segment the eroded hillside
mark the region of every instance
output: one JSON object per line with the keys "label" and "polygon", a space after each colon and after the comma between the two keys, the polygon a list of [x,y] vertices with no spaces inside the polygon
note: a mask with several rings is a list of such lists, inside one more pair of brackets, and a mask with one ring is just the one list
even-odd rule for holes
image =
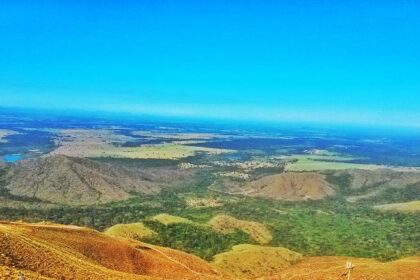
{"label": "eroded hillside", "polygon": [[326,180],[324,175],[312,172],[304,172],[300,173],[296,172],[286,172],[267,176],[257,179],[243,182],[239,182],[225,179],[218,182],[219,186],[214,186],[213,189],[232,194],[267,198],[279,200],[301,201],[308,200],[318,200],[335,194],[334,190]]}
{"label": "eroded hillside", "polygon": [[188,177],[188,172],[179,170],[149,170],[112,165],[107,163],[81,158],[76,158],[58,155],[60,156],[50,156],[33,160],[23,161],[15,165],[8,169],[5,178],[5,187],[12,196],[36,199],[41,201],[62,204],[86,204],[101,203],[126,199],[132,196],[131,193],[148,194],[158,193],[164,185],[179,180],[184,179]]}
{"label": "eroded hillside", "polygon": [[151,245],[132,240],[114,238],[87,228],[49,224],[38,224],[8,223],[2,222],[0,226],[0,265],[4,271],[8,269],[11,275],[15,274],[14,270],[30,273],[27,275],[35,275],[53,279],[199,279],[213,279],[218,275],[209,264],[197,257],[178,251]]}

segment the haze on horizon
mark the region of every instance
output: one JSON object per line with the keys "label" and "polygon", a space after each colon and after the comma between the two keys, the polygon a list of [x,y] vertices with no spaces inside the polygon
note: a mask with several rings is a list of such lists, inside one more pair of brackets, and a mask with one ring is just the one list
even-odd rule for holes
{"label": "haze on horizon", "polygon": [[0,12],[0,106],[107,111],[215,118],[296,121],[309,121],[420,126],[420,1],[339,1],[328,3],[324,1],[266,1],[193,1],[91,1],[84,3],[77,1],[18,1],[3,2]]}

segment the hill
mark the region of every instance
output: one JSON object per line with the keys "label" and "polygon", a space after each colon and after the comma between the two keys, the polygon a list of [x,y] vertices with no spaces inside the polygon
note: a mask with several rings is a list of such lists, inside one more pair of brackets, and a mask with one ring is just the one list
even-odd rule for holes
{"label": "hill", "polygon": [[317,200],[336,194],[329,184],[325,179],[324,175],[311,172],[298,173],[294,172],[284,172],[286,173],[277,174],[263,177],[257,180],[249,182],[243,188],[242,193],[251,196],[262,197],[283,200],[299,201],[300,200]]}
{"label": "hill", "polygon": [[[380,202],[396,202],[413,200],[413,198],[418,197],[418,191],[420,184],[420,172],[415,169],[394,167],[396,168],[358,169],[334,170],[326,170],[315,172],[294,172],[290,171],[272,175],[267,175],[257,179],[252,180],[246,179],[218,178],[216,182],[209,187],[210,190],[234,195],[241,195],[291,201],[320,200],[324,198],[333,196],[339,193],[343,194],[349,202],[355,202],[361,200],[383,200]],[[398,190],[404,190],[404,194],[398,194]]]}
{"label": "hill", "polygon": [[245,244],[233,246],[231,251],[216,255],[212,264],[221,272],[227,276],[237,279],[251,278],[274,275],[279,273],[286,268],[299,261],[302,257],[302,255],[284,248],[278,247],[268,247]]}
{"label": "hill", "polygon": [[387,169],[383,168],[383,169],[372,170],[354,169],[342,171],[337,171],[336,176],[346,175],[350,176],[350,189],[360,189],[372,187],[393,187],[402,188],[420,182],[420,172],[416,172],[400,171],[389,168]]}
{"label": "hill", "polygon": [[104,233],[108,235],[117,237],[128,238],[139,240],[147,238],[151,238],[157,234],[152,230],[148,228],[142,223],[133,223],[131,224],[117,224],[105,230]]}
{"label": "hill", "polygon": [[211,219],[208,223],[215,231],[223,233],[230,233],[236,230],[240,230],[248,234],[252,239],[260,244],[268,244],[272,239],[271,233],[268,228],[264,225],[260,223],[252,221],[248,221],[240,220],[230,216],[226,215],[217,215]]}
{"label": "hill", "polygon": [[17,271],[24,272],[28,277],[37,276],[54,279],[151,279],[189,279],[212,279],[218,275],[208,263],[194,256],[179,251],[146,244],[132,240],[114,238],[90,229],[72,226],[65,226],[53,224],[32,224],[0,222],[0,270],[2,274],[16,275]]}
{"label": "hill", "polygon": [[0,279],[15,279],[19,273],[23,273],[29,279],[73,279],[77,280],[116,279],[229,279],[264,277],[260,279],[312,279],[340,279],[345,270],[344,265],[349,259],[355,266],[351,279],[420,279],[420,257],[412,257],[384,263],[369,259],[345,257],[308,257],[302,258],[301,254],[279,247],[268,247],[245,244],[233,247],[230,251],[216,255],[211,264],[195,256],[180,251],[152,245],[130,239],[112,237],[87,228],[46,223],[32,224],[13,222],[0,222]]}
{"label": "hill", "polygon": [[348,195],[347,200],[350,202],[356,202],[362,200],[382,203],[393,202],[406,202],[418,198],[419,194],[420,180],[420,172],[415,170],[410,170],[410,169],[402,171],[397,168],[383,168],[385,169],[369,170],[363,170],[359,169],[339,171],[328,177],[330,179],[337,182],[341,190],[344,194]]}
{"label": "hill", "polygon": [[25,197],[53,203],[66,204],[91,204],[101,202],[105,202],[128,199],[132,193],[151,194],[159,192],[165,183],[179,179],[183,177],[182,171],[161,172],[160,174],[157,172],[135,168],[126,168],[119,166],[87,159],[76,158],[59,155],[46,157],[33,160],[22,161],[8,169],[5,176],[5,188],[11,196],[20,197]]}

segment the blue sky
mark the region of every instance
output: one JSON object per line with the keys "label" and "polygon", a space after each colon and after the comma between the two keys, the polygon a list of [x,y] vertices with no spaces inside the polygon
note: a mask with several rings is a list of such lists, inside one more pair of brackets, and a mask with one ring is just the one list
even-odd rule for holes
{"label": "blue sky", "polygon": [[82,1],[15,1],[1,1],[0,18],[0,106],[117,111],[220,118],[301,121],[342,122],[420,126],[420,1],[356,1],[219,1]]}

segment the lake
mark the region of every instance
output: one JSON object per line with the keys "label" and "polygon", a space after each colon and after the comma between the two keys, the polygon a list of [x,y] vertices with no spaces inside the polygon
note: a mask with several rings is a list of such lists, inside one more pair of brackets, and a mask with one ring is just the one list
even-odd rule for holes
{"label": "lake", "polygon": [[3,158],[4,162],[8,163],[12,163],[18,161],[22,159],[22,155],[20,154],[8,154],[10,155],[5,155]]}

